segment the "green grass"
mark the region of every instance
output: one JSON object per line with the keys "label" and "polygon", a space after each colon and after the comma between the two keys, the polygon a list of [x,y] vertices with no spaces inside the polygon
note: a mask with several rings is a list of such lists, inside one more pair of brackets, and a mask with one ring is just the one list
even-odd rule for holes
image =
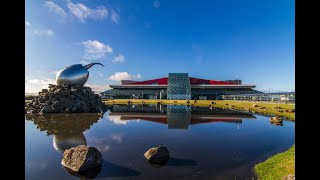
{"label": "green grass", "polygon": [[[162,99],[164,100],[158,99],[107,99],[102,101],[106,104],[128,104],[129,100],[132,104],[156,104],[161,101],[161,104],[178,104],[198,106],[211,106],[222,108],[229,108],[230,104],[231,105],[235,106],[232,108],[239,110],[244,110],[244,108],[248,108],[251,110],[249,111],[254,111],[257,113],[261,113],[267,115],[273,114],[277,116],[283,116],[290,120],[295,120],[295,113],[293,112],[294,113],[285,112],[286,109],[295,109],[295,105],[293,104],[282,104],[270,103],[248,102],[241,101],[223,100],[197,100],[196,102],[193,100],[189,100],[190,104],[189,102],[188,104],[186,100],[172,100]],[[274,106],[278,106],[282,108],[283,109],[274,109]],[[253,104],[257,104],[259,107],[252,107]],[[265,107],[267,109],[261,110],[263,109],[258,109],[261,107]],[[217,104],[212,104],[210,103],[214,102]],[[280,111],[278,110],[282,111],[284,112],[278,112]]]}
{"label": "green grass", "polygon": [[290,174],[295,174],[295,145],[293,145],[290,149],[282,153],[280,153],[272,157],[261,163],[257,164],[254,168],[255,171],[259,179],[264,180],[279,180],[283,179],[281,178]]}
{"label": "green grass", "polygon": [[[295,120],[295,113],[293,113],[285,112],[286,109],[295,109],[295,105],[289,104],[277,104],[269,103],[249,102],[239,101],[225,100],[221,100],[217,101],[214,102],[216,102],[215,106],[223,108],[229,108],[230,104],[234,106],[234,109],[243,110],[244,108],[248,108],[252,111],[253,111],[265,114],[273,114],[279,116],[283,116],[289,119],[290,120]],[[283,109],[275,109],[274,106],[278,106],[282,108]],[[252,107],[253,104],[257,104],[259,107]],[[265,110],[259,109],[261,107],[265,107],[266,108]],[[279,110],[283,111],[284,112],[279,112]]]}

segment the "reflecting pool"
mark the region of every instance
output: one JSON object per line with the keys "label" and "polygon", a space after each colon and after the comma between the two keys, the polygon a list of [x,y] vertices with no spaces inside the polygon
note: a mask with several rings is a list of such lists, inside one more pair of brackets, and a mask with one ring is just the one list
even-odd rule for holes
{"label": "reflecting pool", "polygon": [[[211,109],[206,107],[191,107],[179,105],[113,105],[102,117],[97,114],[61,114],[25,115],[25,179],[60,179],[80,179],[84,178],[107,179],[217,179],[256,179],[253,170],[254,165],[275,154],[286,150],[295,143],[295,122],[285,121],[281,124],[270,124],[269,117],[253,114],[215,108]],[[96,147],[102,153],[103,159],[102,166],[86,174],[78,174],[70,173],[60,164],[64,150],[82,144]],[[171,157],[164,166],[156,166],[148,163],[143,154],[150,148],[161,145],[167,146]]]}

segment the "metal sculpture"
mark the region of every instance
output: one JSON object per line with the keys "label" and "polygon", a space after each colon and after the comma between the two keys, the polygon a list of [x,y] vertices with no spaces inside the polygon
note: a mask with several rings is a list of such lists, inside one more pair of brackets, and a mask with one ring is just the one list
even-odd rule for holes
{"label": "metal sculpture", "polygon": [[104,66],[103,64],[99,63],[91,63],[87,65],[76,64],[66,67],[59,71],[58,72],[56,76],[56,81],[58,85],[79,85],[84,86],[87,81],[89,77],[89,73],[88,69],[92,67],[93,65],[98,64],[102,66]]}

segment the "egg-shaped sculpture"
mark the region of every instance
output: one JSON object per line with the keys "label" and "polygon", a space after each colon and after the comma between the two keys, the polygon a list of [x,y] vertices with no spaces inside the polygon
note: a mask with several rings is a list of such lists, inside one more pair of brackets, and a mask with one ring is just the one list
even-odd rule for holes
{"label": "egg-shaped sculpture", "polygon": [[98,64],[102,66],[104,66],[103,64],[99,63],[91,63],[89,64],[84,66],[80,64],[76,64],[66,67],[59,71],[58,72],[56,76],[56,81],[58,85],[77,85],[84,86],[87,81],[89,76],[89,71],[87,70],[93,66],[93,65]]}

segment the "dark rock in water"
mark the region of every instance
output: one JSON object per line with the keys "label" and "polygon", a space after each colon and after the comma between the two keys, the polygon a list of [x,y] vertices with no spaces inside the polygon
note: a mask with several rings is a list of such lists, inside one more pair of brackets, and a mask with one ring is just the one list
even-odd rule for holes
{"label": "dark rock in water", "polygon": [[89,147],[85,145],[79,145],[79,146],[68,149],[64,151],[63,158],[61,162],[61,164],[69,170],[76,172],[82,172],[89,169],[99,166],[101,166],[103,161],[101,153],[94,147]]}
{"label": "dark rock in water", "polygon": [[44,89],[40,92],[38,97],[37,95],[31,102],[32,103],[26,104],[27,108],[26,112],[33,113],[41,112],[41,114],[46,113],[52,113],[69,112],[74,113],[74,112],[78,113],[85,112],[100,112],[100,110],[106,109],[106,105],[102,103],[100,95],[96,94],[92,91],[90,87],[73,86],[55,85],[50,84],[48,90]]}
{"label": "dark rock in water", "polygon": [[270,120],[270,122],[275,123],[282,123],[283,119],[282,117],[271,117]]}
{"label": "dark rock in water", "polygon": [[148,159],[150,163],[159,164],[163,165],[164,164],[170,159],[170,155],[168,149],[164,146],[157,146],[159,147],[150,148],[146,153],[145,151],[144,156]]}

